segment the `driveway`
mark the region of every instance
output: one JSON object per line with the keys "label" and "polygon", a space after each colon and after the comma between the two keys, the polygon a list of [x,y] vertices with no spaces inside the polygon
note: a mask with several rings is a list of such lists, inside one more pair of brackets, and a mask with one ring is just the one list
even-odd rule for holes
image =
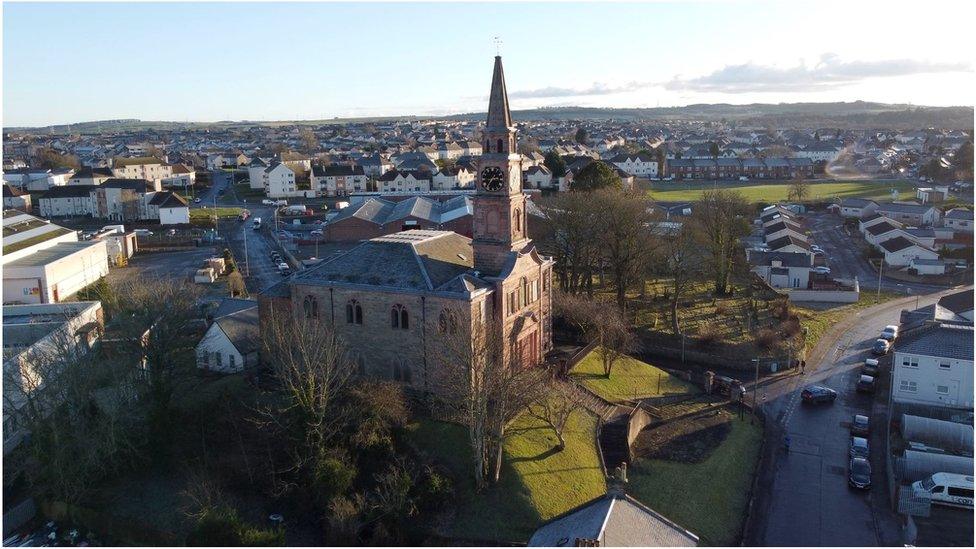
{"label": "driveway", "polygon": [[[873,398],[855,392],[860,366],[870,353],[870,346],[885,325],[898,323],[900,310],[916,305],[912,299],[903,299],[860,311],[838,327],[843,332],[827,335],[812,355],[806,374],[786,377],[761,385],[760,394],[766,396],[767,442],[774,449],[772,461],[762,471],[754,532],[748,532],[748,542],[766,546],[888,546],[901,544],[901,534],[896,516],[887,503],[880,439],[872,437],[873,488],[868,493],[849,488],[847,481],[849,422],[854,414],[870,415]],[[809,384],[826,385],[839,393],[834,404],[806,405],[801,402],[799,392]],[[919,298],[920,307],[934,303],[946,292]],[[788,455],[783,449],[783,434],[791,437],[791,450]],[[872,418],[875,435],[880,434],[879,418]],[[813,354],[822,356],[815,365]]]}

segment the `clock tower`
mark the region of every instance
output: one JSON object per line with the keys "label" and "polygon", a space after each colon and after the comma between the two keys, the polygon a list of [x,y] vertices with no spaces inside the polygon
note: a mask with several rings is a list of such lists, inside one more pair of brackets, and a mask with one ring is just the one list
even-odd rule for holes
{"label": "clock tower", "polygon": [[496,55],[490,93],[487,121],[483,136],[483,152],[478,161],[477,191],[473,199],[473,248],[475,269],[487,276],[497,276],[512,254],[525,248],[530,242],[527,236],[526,198],[522,191],[521,156],[517,153],[516,130],[511,119],[501,57]]}

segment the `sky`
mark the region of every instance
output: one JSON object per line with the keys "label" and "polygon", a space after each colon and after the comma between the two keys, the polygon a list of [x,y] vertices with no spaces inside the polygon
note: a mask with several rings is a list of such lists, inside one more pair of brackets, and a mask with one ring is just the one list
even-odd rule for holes
{"label": "sky", "polygon": [[934,1],[907,3],[857,0],[779,1],[730,0],[635,3],[106,3],[3,3],[3,126],[27,126],[128,118],[175,121],[326,119],[336,117],[435,115],[485,111],[495,48],[503,55],[509,94],[514,109],[548,106],[648,107],[711,103],[870,101],[924,105],[973,105],[976,80],[971,38],[975,2]]}

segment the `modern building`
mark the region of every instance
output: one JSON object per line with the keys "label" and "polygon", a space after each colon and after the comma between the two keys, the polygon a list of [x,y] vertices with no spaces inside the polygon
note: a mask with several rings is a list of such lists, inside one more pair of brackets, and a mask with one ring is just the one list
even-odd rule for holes
{"label": "modern building", "polygon": [[311,188],[319,194],[329,196],[345,196],[352,192],[359,192],[366,191],[369,179],[362,167],[345,164],[335,164],[327,166],[313,166],[311,176]]}
{"label": "modern building", "polygon": [[912,329],[905,329],[897,340],[892,365],[892,400],[896,402],[925,405],[942,408],[973,408],[973,353],[973,342],[974,334],[972,325],[946,323],[934,320]]}
{"label": "modern building", "polygon": [[3,205],[4,209],[14,209],[29,213],[32,207],[32,198],[30,194],[20,189],[5,183],[3,186]]}

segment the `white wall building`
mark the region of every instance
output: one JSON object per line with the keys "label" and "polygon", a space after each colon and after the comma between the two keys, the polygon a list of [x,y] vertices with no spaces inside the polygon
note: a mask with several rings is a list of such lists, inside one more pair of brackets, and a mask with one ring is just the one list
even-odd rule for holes
{"label": "white wall building", "polygon": [[295,172],[282,163],[276,161],[263,171],[264,185],[267,196],[271,198],[280,198],[296,196],[304,193],[296,188]]}
{"label": "white wall building", "polygon": [[892,368],[892,400],[897,402],[956,408],[973,408],[973,326],[949,324],[933,321],[913,330],[904,332],[896,342]]}
{"label": "white wall building", "polygon": [[255,301],[255,306],[215,318],[202,339],[196,348],[197,364],[199,368],[222,373],[237,373],[257,365],[259,361],[260,335],[258,309]]}

